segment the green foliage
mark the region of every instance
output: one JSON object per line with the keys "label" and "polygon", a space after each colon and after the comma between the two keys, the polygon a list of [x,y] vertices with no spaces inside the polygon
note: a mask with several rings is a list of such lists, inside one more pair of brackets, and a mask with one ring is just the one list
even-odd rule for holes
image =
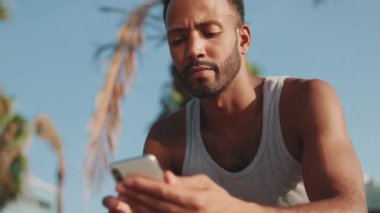
{"label": "green foliage", "polygon": [[260,68],[259,68],[257,64],[251,63],[247,61],[247,69],[250,74],[254,76],[257,76],[261,74],[262,72]]}
{"label": "green foliage", "polygon": [[12,100],[5,96],[0,90],[0,165],[1,163],[0,172],[0,209],[5,208],[6,203],[17,198],[21,194],[23,183],[23,177],[27,169],[27,160],[23,155],[22,151],[28,136],[28,125],[26,120],[21,116],[12,112]]}
{"label": "green foliage", "polygon": [[0,0],[0,21],[5,20],[9,17],[9,15],[7,9],[4,4],[3,1],[4,0]]}
{"label": "green foliage", "polygon": [[11,115],[12,103],[11,99],[2,95],[1,91],[0,90],[0,128],[4,127],[5,123],[10,119]]}
{"label": "green foliage", "polygon": [[17,115],[6,116],[6,118],[4,118],[4,125],[2,128],[0,136],[0,144],[1,152],[11,152],[14,150],[20,150],[22,149],[24,144],[25,144],[25,140],[27,137],[27,122],[24,118],[19,115],[15,114]]}
{"label": "green foliage", "polygon": [[13,161],[10,166],[10,167],[4,175],[3,177],[0,177],[0,209],[4,208],[7,203],[8,202],[14,200],[19,196],[22,191],[23,185],[23,177],[27,168],[27,161],[25,157],[20,155],[15,159]]}

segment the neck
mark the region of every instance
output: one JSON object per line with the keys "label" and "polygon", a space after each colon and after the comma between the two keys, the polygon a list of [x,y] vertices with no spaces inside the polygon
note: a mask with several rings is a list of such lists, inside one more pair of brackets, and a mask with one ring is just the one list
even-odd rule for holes
{"label": "neck", "polygon": [[250,76],[247,71],[243,72],[240,72],[228,88],[216,97],[202,99],[201,101],[202,123],[205,128],[212,130],[226,130],[248,123],[261,109],[262,86],[263,82],[262,78]]}

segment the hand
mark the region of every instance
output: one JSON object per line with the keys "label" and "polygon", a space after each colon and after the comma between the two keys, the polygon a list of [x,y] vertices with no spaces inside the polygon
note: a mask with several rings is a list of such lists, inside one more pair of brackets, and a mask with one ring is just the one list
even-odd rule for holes
{"label": "hand", "polygon": [[120,199],[116,198],[112,196],[105,196],[107,197],[103,198],[103,204],[109,211],[109,213],[132,213],[132,210],[129,205]]}
{"label": "hand", "polygon": [[127,178],[117,185],[117,190],[119,193],[118,199],[113,200],[115,204],[113,209],[123,212],[137,212],[141,213],[150,212],[237,212],[241,212],[242,208],[248,204],[229,195],[226,191],[204,175],[199,175],[188,177],[179,177],[170,172],[165,172],[164,179],[164,183],[154,180],[136,176]]}

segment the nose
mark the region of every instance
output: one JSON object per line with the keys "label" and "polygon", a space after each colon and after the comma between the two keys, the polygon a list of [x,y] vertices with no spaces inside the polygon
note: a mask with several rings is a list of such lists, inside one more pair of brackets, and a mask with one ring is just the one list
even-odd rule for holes
{"label": "nose", "polygon": [[190,35],[187,41],[186,54],[186,58],[189,59],[195,59],[204,58],[205,56],[205,51],[204,42],[202,38],[196,33],[192,33],[192,35]]}

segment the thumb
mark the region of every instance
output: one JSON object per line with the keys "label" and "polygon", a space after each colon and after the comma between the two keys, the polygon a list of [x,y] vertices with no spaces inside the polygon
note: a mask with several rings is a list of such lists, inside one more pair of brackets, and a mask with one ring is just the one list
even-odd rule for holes
{"label": "thumb", "polygon": [[122,213],[132,213],[132,211],[129,205],[121,201],[116,198],[111,196],[106,196],[108,197],[103,198],[102,204],[110,211],[116,211]]}
{"label": "thumb", "polygon": [[177,183],[178,181],[178,180],[175,174],[172,172],[168,170],[166,172],[165,170],[164,177],[164,181],[169,184],[173,185]]}

